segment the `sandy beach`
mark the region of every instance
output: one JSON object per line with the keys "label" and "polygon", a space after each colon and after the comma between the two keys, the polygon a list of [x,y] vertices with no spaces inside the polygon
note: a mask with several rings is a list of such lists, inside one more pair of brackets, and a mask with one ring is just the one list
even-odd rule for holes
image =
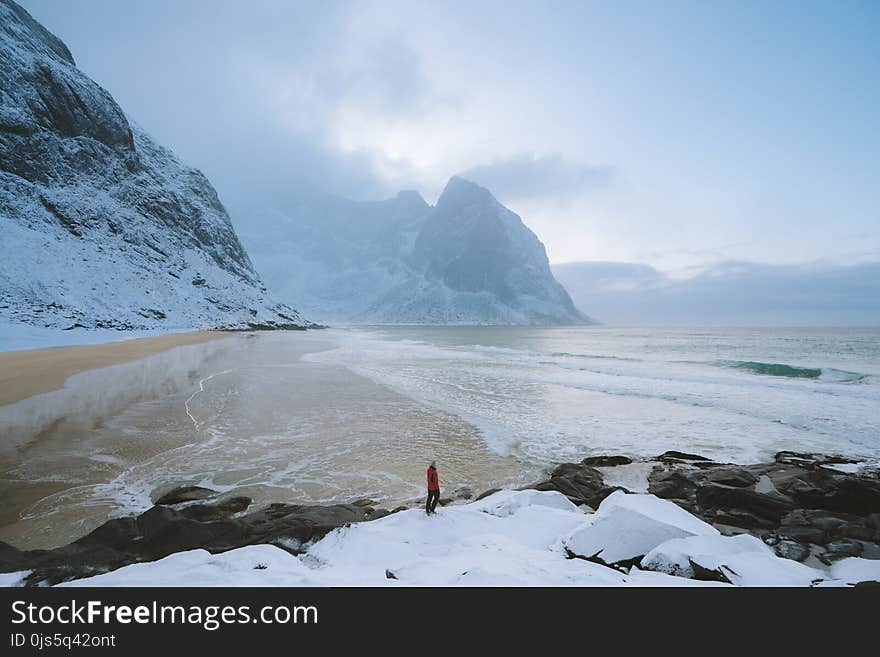
{"label": "sandy beach", "polygon": [[10,404],[32,396],[60,389],[68,378],[81,372],[133,361],[180,346],[198,344],[230,336],[229,332],[209,331],[170,334],[158,337],[137,339],[114,343],[6,352],[0,352],[0,406]]}
{"label": "sandy beach", "polygon": [[[198,485],[249,496],[257,506],[275,502],[329,503],[371,498],[391,506],[421,498],[425,464],[442,453],[445,490],[452,494],[465,487],[485,488],[517,481],[521,465],[489,451],[476,428],[457,416],[431,408],[338,365],[312,362],[302,357],[337,348],[345,332],[331,330],[318,332],[198,333],[124,343],[4,354],[30,376],[30,392],[58,388],[0,407],[0,539],[20,547],[49,548],[78,538],[113,516],[144,512],[160,492],[181,485]],[[4,381],[24,397],[23,385],[4,371]],[[32,370],[39,367],[52,382]]]}

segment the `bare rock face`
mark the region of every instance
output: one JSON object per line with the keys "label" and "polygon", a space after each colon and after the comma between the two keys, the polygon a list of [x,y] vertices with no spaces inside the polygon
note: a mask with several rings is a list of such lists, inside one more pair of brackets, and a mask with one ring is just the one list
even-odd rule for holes
{"label": "bare rock face", "polygon": [[[411,321],[418,321],[419,312],[443,316],[459,313],[463,321],[506,323],[504,315],[511,317],[510,323],[561,324],[589,323],[588,318],[575,308],[568,294],[552,275],[544,247],[535,234],[525,226],[521,218],[498,202],[487,189],[457,176],[450,179],[436,205],[428,215],[415,242],[410,259],[411,266],[424,277],[425,284],[419,291],[409,290],[409,297],[395,300],[393,292],[384,302],[389,312],[412,313]],[[450,295],[440,290],[453,292],[453,302],[448,301]],[[485,307],[479,310],[481,296]]]}
{"label": "bare rock face", "polygon": [[68,48],[12,0],[0,0],[0,169],[0,224],[4,255],[0,264],[0,312],[9,319],[43,326],[124,328],[193,327],[305,326],[306,322],[294,311],[269,295],[234,231],[228,215],[210,182],[198,171],[186,166],[129,120],[110,94],[78,70]]}

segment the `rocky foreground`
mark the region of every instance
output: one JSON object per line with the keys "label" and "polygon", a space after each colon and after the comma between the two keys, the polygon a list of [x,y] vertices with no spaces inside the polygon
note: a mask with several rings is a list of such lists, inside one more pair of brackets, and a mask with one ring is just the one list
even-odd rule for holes
{"label": "rocky foreground", "polygon": [[[880,480],[876,471],[861,471],[851,459],[780,451],[772,462],[744,466],[716,463],[697,455],[668,452],[650,461],[635,462],[624,456],[593,457],[557,466],[547,479],[518,491],[486,491],[471,503],[446,498],[447,508],[431,519],[418,509],[381,509],[369,500],[326,506],[275,504],[251,512],[249,497],[224,497],[202,487],[180,487],[158,498],[154,507],[139,516],[113,519],[72,544],[51,550],[21,551],[0,542],[0,572],[20,574],[11,583],[43,585],[99,576],[82,583],[130,584],[163,582],[161,574],[207,570],[214,574],[202,582],[230,585],[254,583],[255,572],[273,568],[273,583],[294,585],[375,584],[388,580],[419,584],[672,585],[703,583],[753,585],[848,585],[880,580]],[[647,472],[647,494],[607,484],[628,468]],[[148,569],[151,577],[143,582],[136,575]]]}

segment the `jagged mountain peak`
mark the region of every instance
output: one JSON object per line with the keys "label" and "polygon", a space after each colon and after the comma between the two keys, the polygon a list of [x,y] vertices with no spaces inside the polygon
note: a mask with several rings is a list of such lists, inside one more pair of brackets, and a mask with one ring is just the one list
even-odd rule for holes
{"label": "jagged mountain peak", "polygon": [[457,210],[470,205],[489,205],[498,203],[489,190],[461,176],[455,175],[450,178],[439,198],[436,206],[440,211]]}

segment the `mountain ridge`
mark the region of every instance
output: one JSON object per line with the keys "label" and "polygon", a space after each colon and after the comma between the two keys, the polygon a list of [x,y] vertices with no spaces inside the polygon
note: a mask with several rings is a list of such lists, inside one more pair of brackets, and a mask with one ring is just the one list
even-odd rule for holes
{"label": "mountain ridge", "polygon": [[126,116],[110,94],[78,69],[68,48],[12,0],[0,0],[0,135],[0,226],[5,254],[0,266],[0,318],[55,328],[94,327],[127,329],[190,328],[304,327],[308,324],[299,313],[270,295],[237,237],[227,212],[209,181],[200,171],[186,165]]}

